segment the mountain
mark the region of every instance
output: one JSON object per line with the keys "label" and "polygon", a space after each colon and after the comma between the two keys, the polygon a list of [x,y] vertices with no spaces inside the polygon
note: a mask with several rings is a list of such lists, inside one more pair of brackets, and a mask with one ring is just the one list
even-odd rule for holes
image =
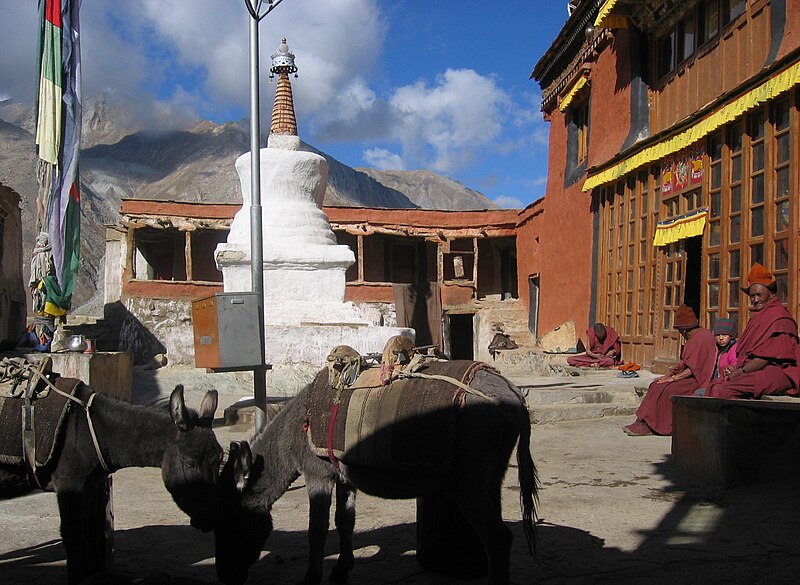
{"label": "mountain", "polygon": [[[187,129],[152,131],[141,128],[126,110],[116,106],[107,96],[84,103],[81,161],[82,242],[105,242],[105,225],[118,223],[121,199],[129,198],[203,202],[241,202],[240,184],[234,165],[236,159],[250,149],[248,124],[233,122],[218,124],[202,121]],[[324,201],[325,205],[359,207],[413,208],[456,210],[497,208],[485,196],[452,180],[428,171],[382,171],[366,168],[354,169],[309,145],[303,147],[324,156],[329,164],[329,182]],[[34,142],[34,119],[31,107],[0,102],[0,182],[18,192],[22,198],[24,251],[27,259],[35,241],[36,160]],[[102,246],[83,246],[78,286],[74,300],[75,307],[92,298],[102,286],[102,265],[104,250]]]}

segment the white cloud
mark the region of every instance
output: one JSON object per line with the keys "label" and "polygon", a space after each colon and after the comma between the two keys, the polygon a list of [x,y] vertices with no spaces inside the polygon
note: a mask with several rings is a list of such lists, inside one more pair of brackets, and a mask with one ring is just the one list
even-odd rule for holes
{"label": "white cloud", "polygon": [[[263,77],[269,74],[270,56],[277,47],[282,37],[286,37],[299,69],[300,80],[294,83],[294,95],[297,106],[310,116],[321,110],[346,82],[350,80],[354,71],[366,71],[372,68],[381,51],[385,31],[376,0],[316,0],[312,2],[286,1],[276,7],[259,25],[260,66]],[[191,2],[155,0],[146,0],[136,10],[141,11],[142,23],[174,50],[178,63],[197,68],[203,76],[202,85],[212,101],[223,103],[233,102],[245,107],[249,99],[249,34],[250,18],[242,2],[221,2],[217,0],[195,0]],[[266,83],[261,91],[271,98]]]}
{"label": "white cloud", "polygon": [[508,196],[500,195],[493,200],[496,204],[503,208],[510,209],[521,209],[525,207],[525,206],[521,200],[517,198]]}
{"label": "white cloud", "polygon": [[32,101],[37,90],[36,81],[38,77],[37,66],[37,46],[38,16],[36,3],[12,1],[2,1],[0,24],[0,39],[2,39],[2,50],[0,50],[0,93],[17,100],[27,102]]}
{"label": "white cloud", "polygon": [[504,113],[512,101],[491,76],[482,76],[470,69],[448,69],[430,85],[423,80],[391,90],[388,99],[380,99],[360,79],[356,79],[341,92],[326,114],[318,119],[321,124],[319,135],[323,140],[353,140],[371,138],[397,144],[402,152],[401,157],[408,168],[427,168],[447,174],[462,170],[488,151],[511,151],[498,143],[506,117]]}
{"label": "white cloud", "polygon": [[403,146],[404,158],[412,160],[439,172],[450,173],[463,168],[475,158],[481,150],[493,143],[501,133],[503,117],[503,107],[510,103],[510,99],[492,78],[480,75],[470,69],[448,70],[436,78],[436,85],[431,87],[420,81],[413,85],[399,88],[389,100],[390,105],[398,114],[399,125],[394,129],[397,138]]}
{"label": "white cloud", "polygon": [[[84,95],[96,95],[107,91],[133,104],[158,102],[159,107],[184,108],[186,95],[196,95],[195,111],[202,116],[209,116],[217,110],[237,108],[246,112],[249,102],[249,15],[243,2],[211,0],[141,0],[137,2],[82,2],[81,27]],[[283,2],[259,24],[261,74],[264,81],[269,73],[270,56],[285,35],[296,57],[300,78],[294,85],[296,107],[306,116],[312,116],[327,108],[330,101],[360,73],[369,72],[381,55],[386,28],[376,0],[316,0],[312,2],[292,1]],[[3,49],[0,53],[0,93],[8,93],[17,101],[32,102],[36,91],[36,56],[38,17],[36,3],[3,0],[0,27]],[[271,103],[270,86],[262,82],[262,98]]]}
{"label": "white cloud", "polygon": [[[285,0],[260,23],[262,126],[267,123],[274,87],[266,83],[272,53],[284,35],[296,57],[300,77],[292,85],[302,138],[322,150],[336,142],[359,142],[365,163],[382,168],[426,168],[451,176],[480,165],[486,160],[523,152],[541,152],[547,148],[548,127],[539,114],[539,94],[529,91],[514,100],[494,74],[482,74],[470,68],[444,69],[439,75],[392,87],[392,59],[382,62],[391,16],[399,18],[400,6],[380,0]],[[241,0],[143,0],[112,3],[94,0],[82,2],[81,19],[84,97],[91,98],[107,91],[128,104],[129,112],[144,126],[162,128],[190,124],[196,116],[221,121],[247,116],[249,101],[248,33],[250,18]],[[0,22],[0,95],[31,103],[36,93],[36,3],[3,0]],[[392,33],[403,30],[393,22]],[[357,166],[359,160],[343,161]]]}
{"label": "white cloud", "polygon": [[373,148],[365,151],[363,156],[365,161],[371,166],[380,170],[406,170],[402,157],[397,154],[382,148]]}

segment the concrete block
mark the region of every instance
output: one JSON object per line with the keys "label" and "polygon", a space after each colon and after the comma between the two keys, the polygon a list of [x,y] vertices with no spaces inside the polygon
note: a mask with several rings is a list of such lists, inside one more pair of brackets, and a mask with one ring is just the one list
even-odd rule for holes
{"label": "concrete block", "polygon": [[[133,356],[130,352],[98,352],[90,354],[71,352],[47,354],[53,359],[53,371],[58,373],[65,377],[80,379],[96,391],[122,400],[130,402],[132,398],[132,378]],[[42,354],[37,354],[31,359],[39,359]]]}
{"label": "concrete block", "polygon": [[800,459],[796,456],[800,448],[800,399],[795,402],[752,400],[728,400],[682,396],[673,398],[673,421],[672,456],[677,468],[710,484],[728,486],[800,478]]}

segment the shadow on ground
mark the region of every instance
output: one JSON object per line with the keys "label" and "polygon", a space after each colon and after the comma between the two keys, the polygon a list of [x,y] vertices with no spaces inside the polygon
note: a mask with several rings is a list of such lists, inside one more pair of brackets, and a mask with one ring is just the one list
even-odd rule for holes
{"label": "shadow on ground", "polygon": [[[800,515],[795,499],[797,484],[778,483],[723,491],[694,486],[653,492],[652,498],[666,498],[675,504],[654,530],[643,532],[644,543],[633,553],[605,547],[602,540],[585,531],[541,521],[538,526],[538,559],[528,555],[521,522],[508,522],[514,536],[510,582],[517,584],[673,584],[677,583],[730,584],[795,584],[800,573],[800,548],[797,537]],[[212,537],[185,526],[147,526],[116,532],[115,575],[93,578],[87,585],[136,582],[151,585],[165,583],[185,585],[216,582]],[[357,558],[350,584],[383,583],[451,584],[464,581],[420,569],[414,557],[415,524],[408,523],[357,532],[354,541]],[[262,585],[297,582],[305,572],[307,544],[305,530],[275,530],[267,542],[265,555],[251,570],[248,582]],[[0,555],[3,581],[17,585],[64,582],[64,550],[57,539]],[[330,531],[326,571],[333,567],[337,547],[336,534]]]}

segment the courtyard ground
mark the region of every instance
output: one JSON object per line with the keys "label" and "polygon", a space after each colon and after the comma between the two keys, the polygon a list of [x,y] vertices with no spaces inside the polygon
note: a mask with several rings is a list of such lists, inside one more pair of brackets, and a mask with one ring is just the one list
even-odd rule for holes
{"label": "courtyard ground", "polygon": [[[627,437],[620,429],[631,417],[605,417],[597,419],[533,425],[531,445],[541,484],[539,505],[538,558],[531,558],[526,549],[517,498],[516,468],[510,466],[503,495],[503,514],[514,535],[510,579],[514,585],[545,584],[676,584],[680,583],[795,584],[800,574],[800,508],[796,503],[798,485],[789,483],[765,484],[726,490],[705,487],[678,474],[670,462],[670,437]],[[190,527],[161,482],[159,469],[124,469],[114,475],[115,546],[114,569],[117,583],[131,578],[143,583],[199,584],[217,582],[213,564],[213,538]],[[415,501],[384,501],[360,494],[357,503],[356,565],[350,576],[350,584],[455,584],[463,581],[422,570],[415,560]],[[0,501],[0,583],[17,585],[66,583],[64,552],[59,536],[59,520],[54,494],[40,492],[13,500]],[[303,577],[306,560],[307,501],[301,478],[273,507],[274,531],[265,545],[261,560],[252,568],[248,582],[261,585],[295,583]],[[222,386],[219,413],[250,391],[245,385]],[[217,427],[220,443],[249,436],[249,425]],[[187,384],[187,402],[197,406],[205,387]],[[328,539],[328,568],[333,566],[338,544],[333,529]]]}

